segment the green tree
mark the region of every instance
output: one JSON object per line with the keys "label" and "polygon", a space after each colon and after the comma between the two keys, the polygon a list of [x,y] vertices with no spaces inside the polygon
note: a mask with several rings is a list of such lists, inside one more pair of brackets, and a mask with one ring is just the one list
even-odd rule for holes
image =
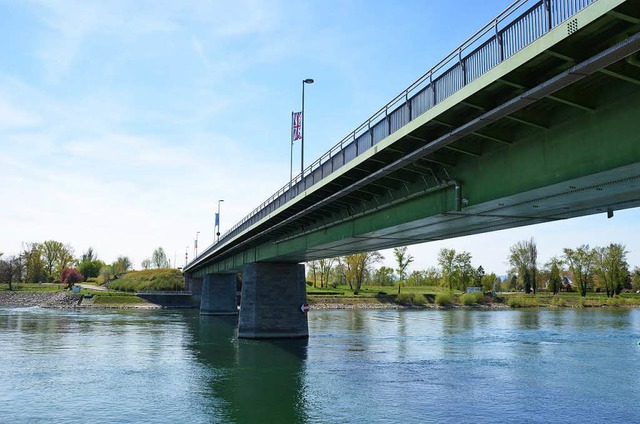
{"label": "green tree", "polygon": [[132,261],[126,256],[119,256],[116,260],[111,266],[112,275],[113,274],[117,275],[124,274],[130,270],[132,266]]}
{"label": "green tree", "polygon": [[640,291],[640,267],[636,266],[631,273],[631,289],[637,292]]}
{"label": "green tree", "polygon": [[[508,262],[512,267],[514,272],[517,273],[523,285],[525,285],[525,290],[528,294],[532,289],[535,295],[537,291],[537,245],[532,237],[530,240],[520,241],[510,247]],[[525,284],[524,278],[528,272],[530,285]]]}
{"label": "green tree", "polygon": [[391,267],[382,266],[375,271],[373,277],[373,284],[380,286],[394,286],[394,271]]}
{"label": "green tree", "polygon": [[395,258],[397,267],[396,270],[398,274],[399,278],[398,285],[398,294],[400,294],[401,284],[405,281],[406,277],[406,270],[409,265],[414,261],[414,257],[406,251],[408,250],[407,246],[402,247],[398,247],[393,249],[393,253]]}
{"label": "green tree", "polygon": [[454,262],[455,270],[454,274],[456,278],[457,287],[462,291],[466,291],[466,289],[470,284],[473,280],[474,275],[475,271],[471,263],[471,253],[464,251],[455,256]]}
{"label": "green tree", "polygon": [[[482,286],[482,282],[484,275],[485,277],[485,272],[484,268],[480,265],[476,270],[475,274],[474,275],[474,285],[480,287]],[[494,289],[489,290],[490,291]]]}
{"label": "green tree", "polygon": [[159,246],[153,253],[151,259],[151,263],[154,268],[169,268],[170,266],[169,262],[163,248]]}
{"label": "green tree", "polygon": [[574,276],[574,281],[577,285],[581,295],[585,298],[588,286],[591,281],[595,259],[594,251],[587,245],[582,245],[576,249],[564,248],[563,251],[563,256],[565,260]]}
{"label": "green tree", "polygon": [[552,291],[554,295],[560,292],[562,281],[560,274],[560,270],[557,263],[552,263],[551,266],[549,280],[548,289]]}
{"label": "green tree", "polygon": [[344,258],[344,261],[346,265],[346,277],[351,289],[354,289],[354,294],[358,294],[365,279],[369,271],[370,266],[377,262],[381,261],[383,257],[377,250],[372,252],[365,252],[349,255]]}
{"label": "green tree", "polygon": [[61,242],[53,240],[47,240],[41,244],[40,249],[41,250],[47,276],[50,282],[55,281],[55,269],[58,259],[59,253],[64,246]]}
{"label": "green tree", "polygon": [[500,281],[499,280],[495,273],[490,273],[492,274],[486,274],[482,276],[481,280],[481,284],[482,290],[486,292],[493,291],[496,289],[496,283]]}
{"label": "green tree", "polygon": [[594,261],[594,272],[600,279],[606,291],[607,297],[612,297],[620,294],[623,289],[625,281],[629,273],[628,264],[626,259],[628,252],[624,246],[620,244],[612,244],[608,246],[599,248],[597,247],[593,249]]}
{"label": "green tree", "polygon": [[448,287],[449,291],[452,291],[455,280],[455,263],[456,253],[455,249],[441,248],[438,254],[438,263],[440,267],[442,275],[442,282],[445,287]]}
{"label": "green tree", "polygon": [[25,282],[34,284],[45,282],[47,279],[47,274],[45,268],[45,263],[38,243],[28,243],[23,245],[22,260],[24,267],[24,278]]}
{"label": "green tree", "polygon": [[329,279],[332,272],[332,269],[335,262],[335,258],[327,258],[318,260],[318,264],[320,277],[320,287],[328,287]]}

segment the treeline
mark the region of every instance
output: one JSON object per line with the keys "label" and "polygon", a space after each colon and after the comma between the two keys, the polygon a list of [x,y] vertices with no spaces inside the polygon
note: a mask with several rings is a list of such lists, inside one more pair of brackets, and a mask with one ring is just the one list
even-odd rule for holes
{"label": "treeline", "polygon": [[[125,274],[133,269],[133,263],[128,256],[120,255],[114,262],[107,263],[97,258],[97,254],[91,246],[80,255],[76,256],[73,248],[68,244],[53,240],[49,240],[41,243],[24,243],[19,254],[15,255],[5,255],[0,252],[0,283],[8,284],[11,290],[15,284],[24,283],[34,284],[41,283],[60,283],[70,285],[76,282],[89,281],[104,284]],[[162,247],[155,249],[150,259],[145,259],[141,264],[142,269],[159,268],[169,268],[170,264]]]}
{"label": "treeline", "polygon": [[447,248],[440,249],[437,258],[438,266],[407,272],[408,265],[414,260],[407,247],[393,248],[395,267],[377,266],[384,258],[380,252],[375,251],[307,262],[307,282],[315,288],[335,287],[339,285],[347,285],[357,294],[363,286],[397,286],[400,294],[402,286],[440,286],[450,291],[456,290],[465,291],[470,286],[479,287],[484,291],[523,291],[527,293],[535,293],[541,290],[557,293],[561,291],[578,291],[584,297],[588,291],[604,292],[609,298],[619,294],[624,290],[640,291],[640,268],[636,267],[632,270],[627,260],[628,252],[624,245],[613,243],[603,247],[580,246],[576,248],[563,248],[560,256],[553,257],[543,265],[539,264],[537,243],[532,239],[517,242],[509,248],[507,276],[498,277],[494,272],[487,274],[482,265],[473,265],[471,253]]}

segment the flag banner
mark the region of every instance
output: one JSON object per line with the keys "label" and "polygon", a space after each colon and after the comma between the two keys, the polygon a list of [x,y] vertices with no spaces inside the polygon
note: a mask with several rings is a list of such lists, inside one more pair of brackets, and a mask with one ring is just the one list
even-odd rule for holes
{"label": "flag banner", "polygon": [[302,112],[292,112],[292,142],[303,139],[302,138],[302,121],[303,117],[302,116]]}
{"label": "flag banner", "polygon": [[219,215],[216,211],[215,216],[215,226],[219,227]]}
{"label": "flag banner", "polygon": [[197,247],[197,240],[194,240],[194,246],[197,250],[198,245]]}

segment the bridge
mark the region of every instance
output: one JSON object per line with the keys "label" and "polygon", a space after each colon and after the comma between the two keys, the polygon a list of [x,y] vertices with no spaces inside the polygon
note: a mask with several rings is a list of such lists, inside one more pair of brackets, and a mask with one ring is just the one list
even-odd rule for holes
{"label": "bridge", "polygon": [[202,314],[236,313],[236,272],[243,271],[242,300],[239,322],[239,337],[308,337],[306,315],[299,309],[306,300],[304,267],[301,262],[491,231],[606,212],[640,206],[640,0],[520,0],[511,5],[292,180],[256,208],[184,268],[186,278],[193,287],[202,278]]}

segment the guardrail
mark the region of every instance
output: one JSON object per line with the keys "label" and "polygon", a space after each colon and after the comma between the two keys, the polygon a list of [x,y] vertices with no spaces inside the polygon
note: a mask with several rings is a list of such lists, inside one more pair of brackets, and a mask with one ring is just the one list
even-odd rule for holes
{"label": "guardrail", "polygon": [[[414,119],[427,111],[511,56],[597,0],[517,0],[399,94],[320,157],[221,236],[218,243],[244,230],[338,169]],[[522,10],[521,14],[514,18],[514,13]]]}

